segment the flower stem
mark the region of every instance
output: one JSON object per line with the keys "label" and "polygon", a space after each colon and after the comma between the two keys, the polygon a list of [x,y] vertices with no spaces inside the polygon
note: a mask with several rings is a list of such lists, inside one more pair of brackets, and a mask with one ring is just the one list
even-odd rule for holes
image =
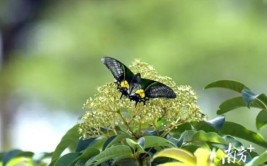
{"label": "flower stem", "polygon": [[129,125],[125,119],[124,118],[120,111],[117,111],[121,118],[123,122],[126,126],[132,135],[136,138],[138,138],[136,135],[131,129]]}

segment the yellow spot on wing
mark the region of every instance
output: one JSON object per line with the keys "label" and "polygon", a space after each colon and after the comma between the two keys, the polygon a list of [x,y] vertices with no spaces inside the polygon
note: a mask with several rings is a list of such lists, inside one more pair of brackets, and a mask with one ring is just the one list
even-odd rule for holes
{"label": "yellow spot on wing", "polygon": [[120,85],[121,88],[125,88],[129,89],[129,83],[125,80],[121,82]]}
{"label": "yellow spot on wing", "polygon": [[143,89],[140,89],[135,92],[137,94],[142,98],[146,97],[145,96],[145,93]]}

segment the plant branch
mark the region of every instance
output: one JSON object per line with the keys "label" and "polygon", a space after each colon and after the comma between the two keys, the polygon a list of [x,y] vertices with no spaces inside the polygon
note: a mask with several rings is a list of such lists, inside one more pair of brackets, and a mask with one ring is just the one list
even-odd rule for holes
{"label": "plant branch", "polygon": [[132,135],[136,138],[138,138],[136,135],[131,129],[129,125],[122,115],[120,111],[117,111],[121,118],[123,122],[126,126]]}

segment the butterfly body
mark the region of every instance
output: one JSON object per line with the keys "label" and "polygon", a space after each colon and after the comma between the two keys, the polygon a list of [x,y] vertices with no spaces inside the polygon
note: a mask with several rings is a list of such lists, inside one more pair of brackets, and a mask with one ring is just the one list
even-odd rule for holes
{"label": "butterfly body", "polygon": [[176,95],[172,89],[166,85],[157,81],[146,79],[141,78],[141,74],[139,73],[135,74],[121,62],[113,58],[109,57],[105,57],[101,59],[101,60],[111,72],[116,80],[117,87],[118,89],[121,93],[121,97],[124,96],[128,97],[131,100],[135,101],[136,105],[140,102],[146,103],[146,101],[152,98],[174,98],[177,96]]}
{"label": "butterfly body", "polygon": [[129,87],[129,83],[125,80],[124,80],[120,82],[117,81],[116,84],[117,84],[117,88],[121,93],[122,94],[121,97],[124,96],[128,96]]}

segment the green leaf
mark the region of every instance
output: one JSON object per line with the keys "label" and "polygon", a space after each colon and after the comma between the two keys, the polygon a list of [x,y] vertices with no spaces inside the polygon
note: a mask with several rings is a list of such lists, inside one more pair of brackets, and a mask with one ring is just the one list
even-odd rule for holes
{"label": "green leaf", "polygon": [[143,140],[143,146],[142,146],[137,142],[129,138],[126,138],[126,143],[132,148],[134,152],[143,153],[145,152],[144,147],[144,138],[142,137],[138,140],[142,139],[140,140]]}
{"label": "green leaf", "polygon": [[77,158],[82,154],[78,152],[73,152],[75,153],[69,153],[63,156],[57,160],[53,166],[72,166],[76,158]]}
{"label": "green leaf", "polygon": [[84,150],[82,154],[77,160],[81,160],[79,159],[86,160],[87,158],[87,160],[93,156],[94,156],[100,153],[100,150],[96,148],[92,147],[88,147],[88,148]]}
{"label": "green leaf", "polygon": [[129,138],[126,138],[126,143],[134,150],[135,150],[138,143],[133,140]]}
{"label": "green leaf", "polygon": [[216,129],[218,129],[222,128],[223,125],[225,121],[225,117],[223,116],[219,116],[215,117],[215,118],[208,121],[206,122],[208,123],[213,127]]}
{"label": "green leaf", "polygon": [[251,103],[252,104],[248,103],[249,104],[251,105],[248,106],[252,106],[263,109],[267,109],[267,97],[266,95],[262,93],[263,94],[253,96],[250,98],[254,99],[250,102],[253,102]]}
{"label": "green leaf", "polygon": [[229,135],[225,135],[227,136],[223,136],[223,137],[226,141],[230,143],[236,148],[240,148],[244,145],[234,137]]}
{"label": "green leaf", "polygon": [[88,147],[93,148],[100,149],[98,150],[103,149],[103,147],[106,141],[107,141],[107,137],[103,136],[100,136],[96,138]]}
{"label": "green leaf", "polygon": [[14,158],[19,157],[24,157],[33,158],[31,157],[35,154],[32,152],[19,150],[17,149],[13,150],[12,150],[6,153],[4,153],[3,158],[3,165],[4,165]]}
{"label": "green leaf", "polygon": [[0,152],[0,161],[2,161],[5,153],[4,152]]}
{"label": "green leaf", "polygon": [[144,152],[144,148],[138,144],[139,143],[129,138],[126,138],[126,142],[133,150],[134,152],[138,151],[136,152],[143,153]]}
{"label": "green leaf", "polygon": [[167,139],[175,145],[175,146],[180,147],[181,147],[182,143],[183,143],[181,139],[178,139],[174,137],[170,134],[169,133],[166,137],[166,139]]}
{"label": "green leaf", "polygon": [[253,100],[254,101],[257,97],[259,95],[257,95],[253,92],[252,91],[247,89],[243,89],[241,92],[243,99],[247,106],[247,107],[251,107],[250,106]]}
{"label": "green leaf", "polygon": [[76,166],[84,166],[85,165],[85,161],[81,160],[80,160],[76,162],[75,165]]}
{"label": "green leaf", "polygon": [[220,115],[235,109],[242,107],[246,107],[246,105],[242,97],[234,97],[236,98],[232,98],[225,101],[219,106],[219,110],[217,112],[218,115]]}
{"label": "green leaf", "polygon": [[143,134],[143,136],[157,136],[158,134],[159,133],[155,130],[145,130]]}
{"label": "green leaf", "polygon": [[[236,97],[229,99],[225,101],[219,106],[219,110],[217,112],[218,115],[220,115],[235,109],[243,107],[247,107],[246,103],[244,101],[243,97],[239,96],[241,97]],[[265,107],[257,100],[254,100],[250,105],[250,107],[259,108]]]}
{"label": "green leaf", "polygon": [[113,159],[117,157],[123,157],[127,158],[128,157],[132,157],[132,152],[129,146],[125,145],[116,145],[118,146],[114,146],[107,148],[103,151],[91,159],[86,162],[85,165],[86,166],[95,166],[100,164],[111,159]]}
{"label": "green leaf", "polygon": [[103,149],[101,150],[105,150],[105,149],[117,136],[114,135],[114,136],[109,137],[106,141],[103,146]]}
{"label": "green leaf", "polygon": [[198,122],[190,122],[193,124],[195,128],[195,130],[198,130],[196,131],[201,130],[202,130],[206,132],[217,132],[217,130],[213,124],[212,124],[207,121],[200,121]]}
{"label": "green leaf", "polygon": [[256,125],[257,129],[259,129],[263,127],[263,126],[267,124],[267,110],[263,110],[257,115],[256,120]]}
{"label": "green leaf", "polygon": [[[7,164],[3,164],[3,166],[23,166],[21,165],[25,166],[23,165],[28,166],[34,166],[34,162],[33,162],[32,158],[28,157],[14,157],[16,158],[11,158],[13,159],[9,160]],[[1,165],[1,161],[0,163]]]}
{"label": "green leaf", "polygon": [[49,158],[51,158],[53,153],[52,152],[48,153],[44,152],[42,153],[41,153],[37,155],[34,156],[34,160],[37,164],[37,165],[41,163],[42,163],[43,160],[47,158],[51,159]]}
{"label": "green leaf", "polygon": [[193,137],[193,141],[202,142],[218,143],[221,144],[227,144],[227,143],[221,136],[214,132],[209,132],[207,133],[203,131],[198,131]]}
{"label": "green leaf", "polygon": [[188,166],[195,166],[196,164],[196,159],[194,155],[187,151],[179,148],[169,148],[165,149],[155,154],[152,159],[153,160],[160,157],[165,157],[174,159],[180,161]]}
{"label": "green leaf", "polygon": [[257,100],[258,98],[265,107],[263,108],[266,109],[267,109],[266,107],[267,105],[267,96],[265,94],[262,94],[258,95]]}
{"label": "green leaf", "polygon": [[267,109],[267,97],[266,95],[262,93],[263,94],[258,95],[249,90],[245,89],[242,90],[242,95],[243,99],[247,106],[248,107],[252,106],[255,107],[263,109]]}
{"label": "green leaf", "polygon": [[172,142],[166,139],[159,136],[144,136],[143,138],[145,139],[144,148],[147,149],[145,148],[158,147],[171,147],[175,146]]}
{"label": "green leaf", "polygon": [[[184,131],[188,130],[192,130],[193,129],[192,122],[190,123],[188,122],[180,125],[175,129],[171,130],[170,134],[171,132],[171,136],[172,135],[175,137],[179,137]],[[199,123],[197,122],[193,122],[193,124],[195,123]]]}
{"label": "green leaf", "polygon": [[184,142],[191,142],[193,138],[193,136],[198,132],[195,130],[186,130],[188,131],[184,131],[181,135],[179,139],[180,140],[182,140]]}
{"label": "green leaf", "polygon": [[248,88],[243,84],[239,82],[230,80],[218,80],[220,81],[216,81],[209,84],[205,87],[205,89],[212,88],[223,88],[228,89],[241,93],[242,90],[246,88],[246,89],[250,89]]}
{"label": "green leaf", "polygon": [[225,122],[225,123],[222,129],[220,130],[222,134],[227,135],[235,136],[254,143],[264,147],[267,147],[267,143],[261,135],[257,133],[250,130],[249,130],[241,125],[233,122]]}
{"label": "green leaf", "polygon": [[181,148],[190,152],[193,153],[201,146],[207,146],[205,144],[199,145],[198,143],[198,145],[190,143],[186,144],[184,144],[179,148]]}
{"label": "green leaf", "polygon": [[91,141],[88,147],[82,151],[82,154],[77,158],[76,159],[74,162],[74,163],[78,162],[77,163],[82,160],[84,162],[91,158],[92,157],[100,153],[100,151],[103,147],[105,142],[106,142],[107,138],[101,136],[96,138],[92,141]]}
{"label": "green leaf", "polygon": [[266,151],[259,156],[253,158],[250,162],[245,165],[246,166],[264,166],[265,164],[263,163],[267,162],[267,151]]}
{"label": "green leaf", "polygon": [[179,162],[167,162],[165,163],[159,164],[156,166],[189,166],[187,164]]}
{"label": "green leaf", "polygon": [[248,106],[262,109],[267,109],[267,106],[264,100],[265,100],[265,96],[266,98],[265,94],[261,94],[257,96],[257,98],[252,101],[252,103]]}
{"label": "green leaf", "polygon": [[83,153],[72,162],[73,164],[75,163],[77,164],[82,163],[83,166],[85,162],[86,161],[92,157],[100,153],[100,150],[94,147],[89,147],[87,148],[81,152]]}
{"label": "green leaf", "polygon": [[216,131],[223,127],[223,125],[225,121],[225,117],[221,115],[216,117],[215,118],[208,121],[196,121],[190,123],[194,126],[195,131],[196,130],[202,130],[206,132],[218,132]]}
{"label": "green leaf", "polygon": [[121,159],[115,159],[115,160],[112,164],[112,165],[121,166],[138,166],[139,165],[137,160],[133,158],[125,158]]}
{"label": "green leaf", "polygon": [[211,152],[208,146],[207,148],[202,147],[200,148],[198,148],[194,153],[195,156],[197,160],[196,165],[199,166],[208,166],[213,165],[212,162],[211,160],[210,162],[210,158]]}
{"label": "green leaf", "polygon": [[83,138],[79,139],[78,143],[76,147],[76,152],[79,152],[87,148],[96,138],[82,139]]}
{"label": "green leaf", "polygon": [[104,146],[103,150],[112,146],[115,145],[119,144],[120,142],[126,138],[127,138],[131,137],[127,134],[125,133],[121,133],[114,138],[112,138],[108,139],[104,145]]}
{"label": "green leaf", "polygon": [[78,140],[80,136],[78,132],[79,124],[77,124],[74,126],[69,130],[68,131],[63,137],[53,153],[51,161],[52,162],[48,165],[52,166],[55,162],[60,156],[65,149],[70,145],[78,141]]}
{"label": "green leaf", "polygon": [[138,145],[140,145],[143,149],[145,145],[145,138],[143,137],[139,138],[137,141]]}

